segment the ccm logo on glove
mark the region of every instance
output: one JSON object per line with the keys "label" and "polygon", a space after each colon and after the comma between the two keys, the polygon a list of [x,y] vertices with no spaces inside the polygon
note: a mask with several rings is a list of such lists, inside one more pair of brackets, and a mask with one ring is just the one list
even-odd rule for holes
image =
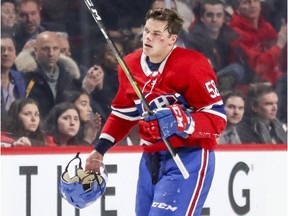
{"label": "ccm logo on glove", "polygon": [[160,108],[155,110],[154,114],[150,116],[144,115],[144,119],[139,122],[140,131],[141,129],[144,133],[145,137],[141,137],[149,142],[149,135],[153,139],[159,140],[163,137],[167,138],[175,135],[179,136],[183,138],[187,138],[190,133],[191,135],[194,131],[194,122],[189,112],[183,110],[179,104],[175,104],[164,108]]}
{"label": "ccm logo on glove", "polygon": [[188,122],[187,118],[184,112],[181,107],[178,106],[180,105],[172,105],[171,108],[171,110],[176,119],[177,123],[177,130],[180,131],[184,131],[186,129]]}

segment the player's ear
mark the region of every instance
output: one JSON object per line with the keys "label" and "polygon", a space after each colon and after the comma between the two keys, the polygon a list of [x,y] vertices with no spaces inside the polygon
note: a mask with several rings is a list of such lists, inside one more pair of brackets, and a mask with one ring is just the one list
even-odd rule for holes
{"label": "player's ear", "polygon": [[170,37],[170,43],[168,44],[173,45],[176,43],[176,42],[178,38],[178,35],[174,34],[173,33]]}

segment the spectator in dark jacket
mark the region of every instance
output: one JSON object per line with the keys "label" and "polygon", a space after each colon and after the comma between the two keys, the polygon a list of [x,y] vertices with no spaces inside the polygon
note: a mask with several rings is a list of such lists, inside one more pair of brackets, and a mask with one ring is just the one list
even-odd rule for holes
{"label": "spectator in dark jacket", "polygon": [[65,90],[79,89],[78,79],[81,76],[77,65],[71,58],[61,55],[58,42],[58,38],[54,32],[46,32],[41,33],[37,36],[34,50],[30,49],[26,49],[19,54],[16,59],[15,62],[17,69],[24,73],[24,76],[26,84],[26,90],[27,96],[38,102],[42,118],[46,117],[49,112],[52,108],[61,98]]}
{"label": "spectator in dark jacket", "polygon": [[19,0],[21,1],[17,1],[16,7],[16,11],[18,19],[18,20],[17,30],[15,35],[16,49],[18,54],[21,50],[22,50],[26,43],[28,43],[36,38],[38,34],[44,31],[45,31],[45,29],[41,24],[41,14],[42,4],[37,0]]}
{"label": "spectator in dark jacket", "polygon": [[229,91],[227,92],[226,92],[221,95],[223,100],[224,106],[225,111],[227,116],[227,124],[224,130],[221,135],[217,140],[218,145],[219,144],[240,144],[242,143],[239,137],[238,133],[237,126],[242,119],[244,114],[245,106],[245,99],[242,93],[234,91]]}
{"label": "spectator in dark jacket", "polygon": [[198,19],[190,30],[187,34],[186,45],[187,48],[195,50],[203,54],[209,59],[212,66],[217,75],[218,79],[219,86],[218,87],[220,91],[231,90],[234,85],[238,83],[244,82],[245,76],[245,71],[243,66],[238,63],[234,62],[230,57],[231,51],[234,50],[233,47],[236,46],[239,41],[238,34],[225,24],[225,7],[223,1],[219,0],[203,0],[200,5],[200,14]]}
{"label": "spectator in dark jacket", "polygon": [[274,89],[266,84],[260,83],[258,84],[253,84],[250,88],[248,92],[247,99],[247,107],[245,111],[245,116],[242,121],[238,126],[238,132],[242,143],[270,144],[287,144],[287,128],[278,120],[276,116],[278,109],[278,97]]}

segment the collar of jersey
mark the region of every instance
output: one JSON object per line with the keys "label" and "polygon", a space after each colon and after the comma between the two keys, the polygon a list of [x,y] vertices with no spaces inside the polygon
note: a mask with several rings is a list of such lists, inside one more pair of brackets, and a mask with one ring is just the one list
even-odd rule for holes
{"label": "collar of jersey", "polygon": [[[155,71],[152,71],[150,70],[148,65],[146,61],[147,56],[142,52],[140,62],[142,69],[146,76],[148,77]],[[159,67],[158,71],[161,75],[164,69],[165,64],[173,50],[177,47],[175,46],[174,46],[171,51],[162,62]]]}

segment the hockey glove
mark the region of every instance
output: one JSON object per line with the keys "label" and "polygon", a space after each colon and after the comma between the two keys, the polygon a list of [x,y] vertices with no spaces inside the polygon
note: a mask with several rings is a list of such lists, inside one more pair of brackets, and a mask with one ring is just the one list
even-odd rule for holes
{"label": "hockey glove", "polygon": [[173,135],[177,135],[183,138],[187,138],[190,133],[191,135],[194,131],[194,126],[195,124],[189,112],[183,110],[179,104],[175,104],[165,108],[161,108],[157,109],[153,115],[146,117],[144,117],[144,121],[140,121],[140,126],[146,133],[150,134],[152,138],[159,139],[162,137],[167,138]]}

